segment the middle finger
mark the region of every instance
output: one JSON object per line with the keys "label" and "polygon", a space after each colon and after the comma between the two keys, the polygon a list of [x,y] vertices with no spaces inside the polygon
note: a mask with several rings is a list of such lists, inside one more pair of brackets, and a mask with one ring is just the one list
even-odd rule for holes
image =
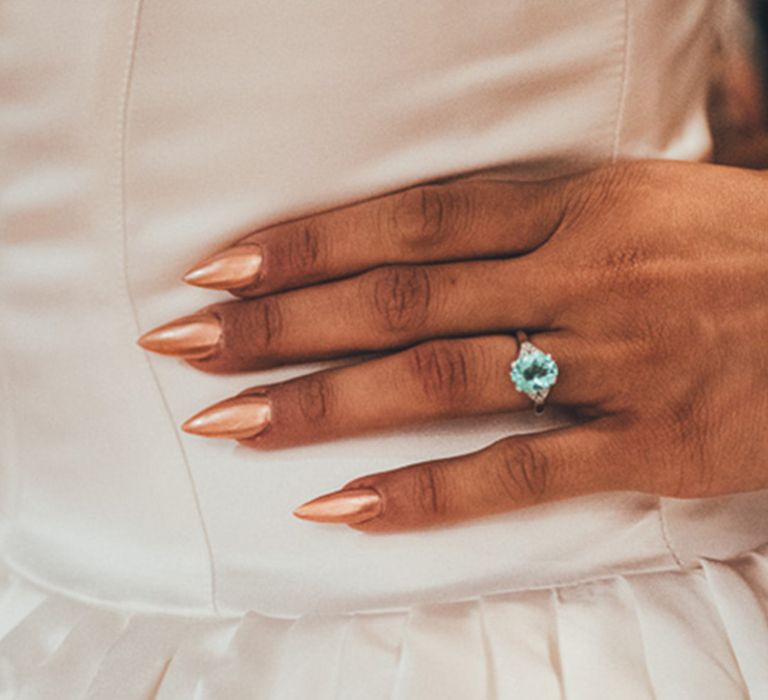
{"label": "middle finger", "polygon": [[[531,262],[533,255],[524,258],[429,265],[385,266],[352,278],[250,300],[213,304],[194,316],[175,321],[145,334],[139,342],[148,350],[185,357],[199,369],[216,372],[233,372],[265,368],[283,364],[399,348],[430,338],[477,335],[518,329],[553,329],[561,305],[557,275],[541,275],[541,261]],[[198,329],[204,328],[207,340],[201,344]]]}

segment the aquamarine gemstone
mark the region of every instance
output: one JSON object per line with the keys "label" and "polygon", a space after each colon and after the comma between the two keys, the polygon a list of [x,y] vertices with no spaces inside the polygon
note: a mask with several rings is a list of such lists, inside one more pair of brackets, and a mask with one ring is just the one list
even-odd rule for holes
{"label": "aquamarine gemstone", "polygon": [[558,367],[552,356],[539,350],[535,349],[519,356],[512,365],[510,375],[518,391],[528,394],[544,391],[551,388],[555,384],[558,374]]}

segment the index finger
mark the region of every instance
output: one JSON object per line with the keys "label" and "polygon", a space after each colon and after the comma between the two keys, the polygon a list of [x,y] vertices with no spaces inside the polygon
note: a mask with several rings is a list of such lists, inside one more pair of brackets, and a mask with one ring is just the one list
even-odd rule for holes
{"label": "index finger", "polygon": [[544,243],[556,230],[563,218],[562,188],[552,183],[516,183],[493,181],[464,181],[450,184],[421,186],[258,231],[194,266],[184,277],[185,281],[196,286],[227,290],[241,297],[252,297],[349,276],[385,264],[435,262],[517,255],[531,251]]}

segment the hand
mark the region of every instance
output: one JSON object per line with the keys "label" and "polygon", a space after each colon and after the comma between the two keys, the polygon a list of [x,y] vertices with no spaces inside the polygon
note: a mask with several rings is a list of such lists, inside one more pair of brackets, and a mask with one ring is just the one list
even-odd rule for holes
{"label": "hand", "polygon": [[201,286],[229,289],[239,300],[216,304],[147,333],[139,342],[150,350],[186,357],[200,371],[232,372],[359,353],[388,351],[384,356],[268,386],[255,387],[203,411],[184,425],[189,432],[214,437],[230,437],[255,448],[268,449],[470,414],[531,410],[531,399],[515,390],[507,371],[519,348],[513,332],[521,328],[560,365],[560,376],[547,401],[582,418],[577,426],[503,439],[477,452],[363,476],[295,511],[300,517],[345,523],[364,531],[392,531],[452,522],[602,490],[634,490],[676,497],[703,497],[768,487],[768,179],[765,174],[702,164],[642,161],[603,167],[583,175],[540,183],[465,181],[416,188],[259,231],[193,269],[184,279]]}

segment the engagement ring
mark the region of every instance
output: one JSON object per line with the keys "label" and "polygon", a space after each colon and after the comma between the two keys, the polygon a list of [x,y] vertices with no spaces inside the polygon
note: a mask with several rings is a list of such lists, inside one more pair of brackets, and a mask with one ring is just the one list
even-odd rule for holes
{"label": "engagement ring", "polygon": [[511,363],[510,372],[510,377],[518,391],[527,395],[533,401],[536,414],[541,414],[544,409],[544,403],[552,386],[556,383],[558,375],[558,366],[552,356],[546,353],[529,341],[526,334],[522,331],[518,331],[519,351],[515,360]]}

